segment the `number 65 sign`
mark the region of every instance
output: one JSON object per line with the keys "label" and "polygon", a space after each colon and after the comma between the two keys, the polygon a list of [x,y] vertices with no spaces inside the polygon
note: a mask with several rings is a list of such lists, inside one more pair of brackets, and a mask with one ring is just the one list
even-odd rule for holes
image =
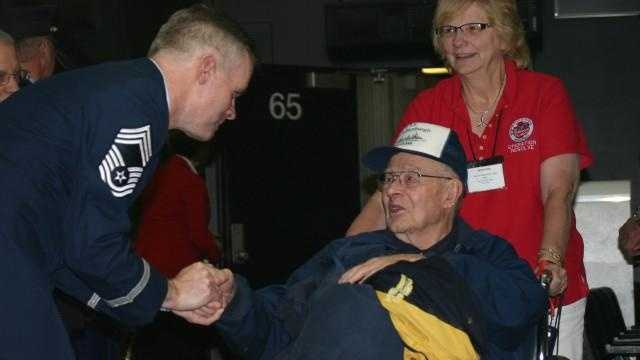
{"label": "number 65 sign", "polygon": [[280,120],[284,119],[295,120],[299,120],[303,114],[303,109],[299,101],[300,97],[300,93],[288,93],[284,94],[279,92],[275,92],[270,96],[269,103],[269,111],[271,116],[275,119]]}

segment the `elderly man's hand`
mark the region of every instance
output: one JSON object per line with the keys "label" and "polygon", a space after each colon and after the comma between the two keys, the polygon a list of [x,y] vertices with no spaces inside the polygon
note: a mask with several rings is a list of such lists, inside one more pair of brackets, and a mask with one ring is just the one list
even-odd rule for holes
{"label": "elderly man's hand", "polygon": [[216,269],[215,275],[216,283],[222,295],[222,299],[223,307],[226,307],[231,301],[235,295],[235,291],[236,291],[234,274],[228,269]]}
{"label": "elderly man's hand", "polygon": [[386,267],[400,261],[407,261],[414,262],[424,258],[423,254],[393,254],[395,255],[390,255],[372,258],[361,264],[354,266],[343,274],[337,283],[362,283],[372,275]]}
{"label": "elderly man's hand", "polygon": [[162,307],[169,310],[185,311],[186,310],[194,310],[211,303],[214,306],[223,307],[223,296],[217,282],[219,281],[216,277],[215,267],[201,262],[197,262],[188,266],[182,270],[172,279],[168,280],[168,291]]}
{"label": "elderly man's hand", "polygon": [[629,260],[635,256],[640,254],[640,217],[636,214],[626,221],[619,230],[619,246],[625,257]]}

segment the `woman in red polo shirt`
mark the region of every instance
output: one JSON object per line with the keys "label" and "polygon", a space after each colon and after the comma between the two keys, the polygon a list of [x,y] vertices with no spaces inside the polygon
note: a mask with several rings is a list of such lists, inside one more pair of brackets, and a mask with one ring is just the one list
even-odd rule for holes
{"label": "woman in red polo shirt", "polygon": [[[579,179],[580,169],[590,165],[592,158],[565,88],[560,80],[551,76],[526,70],[529,64],[529,52],[515,2],[511,0],[439,0],[433,23],[433,45],[453,72],[453,76],[422,92],[410,103],[397,129],[396,134],[411,122],[430,122],[454,129],[461,140],[469,163],[468,192],[462,203],[460,215],[472,226],[500,236],[511,242],[519,254],[536,270],[547,269],[553,274],[550,292],[564,304],[560,327],[559,354],[574,359],[582,359],[583,318],[588,290],[583,262],[583,241],[576,228],[572,206]],[[349,235],[385,227],[380,195],[376,192],[349,229]]]}

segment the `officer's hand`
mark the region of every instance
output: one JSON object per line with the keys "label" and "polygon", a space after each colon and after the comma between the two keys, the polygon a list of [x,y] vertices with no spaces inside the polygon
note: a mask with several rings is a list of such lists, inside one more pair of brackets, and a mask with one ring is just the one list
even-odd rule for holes
{"label": "officer's hand", "polygon": [[217,280],[215,274],[216,269],[211,265],[200,262],[196,262],[183,269],[172,279],[168,280],[168,291],[162,307],[169,310],[185,311],[186,310],[194,310],[212,302],[212,306],[223,307],[222,294],[217,284]]}
{"label": "officer's hand", "polygon": [[218,302],[212,302],[200,308],[193,310],[182,311],[174,310],[173,313],[184,318],[189,322],[201,325],[209,325],[218,320],[221,316],[224,311],[224,307],[220,307]]}
{"label": "officer's hand", "polygon": [[221,296],[220,296],[219,300],[213,301],[197,309],[184,311],[172,311],[176,314],[184,318],[190,322],[202,325],[209,325],[218,320],[222,315],[226,307],[233,298],[235,294],[235,283],[233,273],[227,269],[219,269],[212,267],[210,269],[219,292]]}

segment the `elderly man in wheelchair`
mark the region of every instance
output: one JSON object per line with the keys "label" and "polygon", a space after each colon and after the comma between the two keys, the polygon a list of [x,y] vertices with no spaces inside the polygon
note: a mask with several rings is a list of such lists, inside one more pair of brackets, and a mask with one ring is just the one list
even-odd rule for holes
{"label": "elderly man in wheelchair", "polygon": [[335,240],[295,271],[285,284],[270,286],[254,292],[245,279],[226,270],[219,270],[219,286],[225,296],[220,308],[202,316],[216,317],[215,326],[232,349],[247,359],[370,359],[533,359],[534,335],[547,310],[547,294],[528,266],[506,241],[489,233],[473,229],[456,215],[465,190],[466,166],[464,154],[456,134],[448,128],[426,123],[416,123],[405,128],[394,145],[374,149],[364,156],[363,163],[380,174],[379,181],[388,229]]}

